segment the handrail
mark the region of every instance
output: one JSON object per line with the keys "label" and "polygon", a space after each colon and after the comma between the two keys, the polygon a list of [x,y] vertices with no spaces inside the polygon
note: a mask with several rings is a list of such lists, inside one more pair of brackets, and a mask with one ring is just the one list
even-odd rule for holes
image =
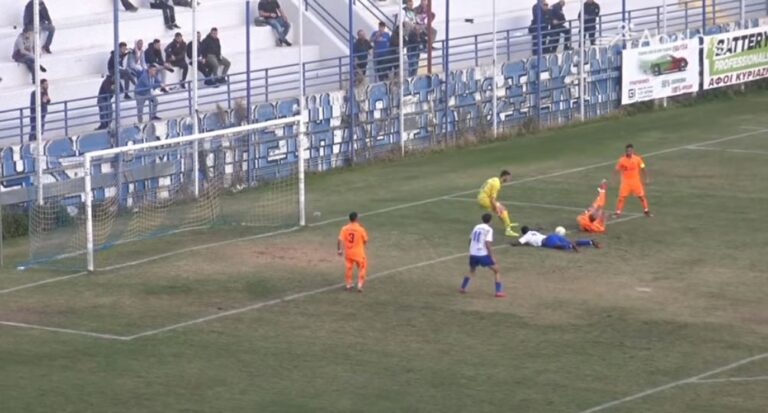
{"label": "handrail", "polygon": [[351,0],[355,3],[358,3],[370,13],[374,17],[378,20],[386,23],[388,27],[393,28],[397,24],[395,20],[385,13],[376,3],[371,0]]}
{"label": "handrail", "polygon": [[346,26],[342,23],[330,12],[321,4],[320,0],[310,1],[312,0],[307,0],[307,5],[310,11],[314,11],[319,18],[326,23],[327,27],[330,29],[345,43],[349,42],[349,35]]}
{"label": "handrail", "polygon": [[[298,91],[297,80],[303,70],[293,63],[251,71],[251,84],[247,84],[245,71],[228,75],[229,84],[219,89],[201,88],[200,102],[206,104],[226,101],[227,108],[231,108],[234,100],[244,98],[250,88],[256,103],[274,100],[274,96],[296,96]],[[91,124],[95,125],[98,109],[95,103],[97,95],[51,103],[46,121],[46,132],[63,131],[63,135],[69,135],[69,130]],[[349,55],[306,61],[303,72],[307,88],[312,94],[331,85],[342,89],[349,78]],[[489,51],[492,46],[492,32],[450,38],[451,49],[435,51],[438,56],[444,53],[450,53],[452,62],[456,64],[471,62],[476,65],[480,59],[490,57]],[[0,110],[0,139],[19,137],[19,142],[23,143],[29,130],[29,106]],[[498,52],[508,60],[524,53],[530,54],[530,36],[527,32],[527,27],[518,27],[499,31],[498,41],[503,45]],[[675,32],[700,26],[702,9],[700,5],[688,8],[688,4],[700,4],[700,0],[690,0],[668,12],[667,20],[669,31]],[[190,114],[191,100],[187,90],[174,90],[161,100],[158,110],[159,115],[183,111]],[[660,6],[627,10],[626,19],[629,23],[636,22],[640,28],[657,29],[659,24],[657,16],[660,11]],[[720,0],[714,12],[732,11],[723,16],[727,18],[740,17],[739,0]],[[619,24],[622,20],[621,11],[601,16],[598,22],[598,31],[606,30],[611,24]],[[746,4],[745,14],[768,13],[759,3]],[[122,110],[117,116],[122,120],[129,120],[135,117],[133,110]],[[308,3],[311,8],[315,3],[331,17],[338,27],[344,26],[316,0]],[[578,19],[567,22],[573,30],[578,29]],[[348,35],[333,31],[344,40]],[[574,32],[572,36],[578,39],[579,35]],[[188,87],[192,82],[186,81]]]}

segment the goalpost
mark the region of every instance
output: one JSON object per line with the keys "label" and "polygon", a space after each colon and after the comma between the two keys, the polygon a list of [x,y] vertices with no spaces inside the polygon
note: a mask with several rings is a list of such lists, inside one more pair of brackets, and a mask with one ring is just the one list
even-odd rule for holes
{"label": "goalpost", "polygon": [[[81,157],[53,160],[62,167],[43,183],[44,202],[30,208],[30,264],[55,266],[66,263],[69,267],[93,271],[127,259],[141,259],[207,243],[280,231],[301,226],[305,224],[304,167],[305,136],[299,116],[176,138],[149,142],[84,153]],[[167,242],[148,242],[161,237],[173,237]],[[105,266],[97,262],[104,251]]]}

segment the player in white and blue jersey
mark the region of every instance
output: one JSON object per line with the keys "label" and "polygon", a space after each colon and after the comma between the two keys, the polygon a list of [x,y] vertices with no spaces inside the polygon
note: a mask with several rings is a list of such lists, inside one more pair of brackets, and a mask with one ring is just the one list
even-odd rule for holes
{"label": "player in white and blue jersey", "polygon": [[521,229],[522,237],[518,239],[519,245],[564,250],[569,250],[574,252],[578,252],[578,247],[585,247],[589,246],[601,249],[601,245],[595,240],[589,239],[583,239],[572,241],[561,235],[554,233],[545,235],[537,231],[531,230],[525,225]]}
{"label": "player in white and blue jersey", "polygon": [[493,236],[493,230],[489,224],[492,219],[492,215],[487,213],[482,216],[482,223],[475,226],[470,236],[469,249],[469,275],[465,276],[462,282],[460,290],[461,293],[466,293],[470,280],[475,274],[477,267],[483,267],[488,268],[494,273],[495,279],[495,297],[501,298],[507,296],[503,290],[500,274],[492,248]]}

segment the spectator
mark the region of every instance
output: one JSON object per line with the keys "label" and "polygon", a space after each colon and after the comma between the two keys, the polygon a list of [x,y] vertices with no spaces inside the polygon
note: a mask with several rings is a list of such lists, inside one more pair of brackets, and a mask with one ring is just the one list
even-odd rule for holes
{"label": "spectator", "polygon": [[174,70],[169,63],[165,62],[163,55],[163,50],[159,39],[155,39],[147,48],[144,55],[147,67],[156,65],[164,84],[166,79],[166,71],[173,73]]}
{"label": "spectator", "polygon": [[[136,40],[134,49],[130,50],[127,59],[127,65],[129,70],[131,71],[135,78],[138,78],[147,68],[145,57],[145,53],[143,41],[144,40],[140,39]],[[130,95],[128,94],[126,89],[125,98],[127,99],[131,99]]]}
{"label": "spectator", "polygon": [[[211,66],[207,62],[202,56],[202,51],[201,32],[197,31],[197,44],[198,48],[197,65],[198,70],[204,77],[206,79],[204,83],[209,86],[217,86],[218,84],[215,80],[211,78],[212,70]],[[192,63],[193,42],[189,42],[187,45],[186,55],[190,62],[191,65]]]}
{"label": "spectator", "polygon": [[[586,0],[583,7],[584,11],[584,25],[582,37],[582,43],[588,35],[591,45],[594,46],[596,42],[595,37],[596,37],[597,19],[600,15],[600,5],[594,0]],[[581,15],[578,16],[581,20]]]}
{"label": "spectator", "polygon": [[133,12],[137,12],[138,10],[138,8],[133,4],[132,4],[130,0],[121,0],[121,2],[126,11]]}
{"label": "spectator", "polygon": [[378,30],[373,32],[371,36],[371,42],[373,46],[373,55],[374,69],[378,80],[383,81],[388,79],[388,74],[387,61],[389,56],[391,35],[387,30],[386,24],[382,21],[379,21]]}
{"label": "spectator", "polygon": [[365,31],[359,30],[357,33],[357,38],[353,46],[353,52],[356,60],[357,76],[358,79],[365,79],[367,72],[368,60],[370,51],[373,47],[366,36]]}
{"label": "spectator", "polygon": [[[15,62],[23,64],[27,67],[31,74],[32,78],[32,83],[35,83],[35,66],[34,43],[34,35],[31,30],[25,27],[22,32],[18,36],[15,42],[12,58]],[[40,72],[47,72],[46,68],[40,65]]]}
{"label": "spectator", "polygon": [[407,55],[407,69],[408,67],[407,77],[415,77],[418,73],[421,54],[421,40],[419,32],[416,27],[412,27],[410,31],[406,31],[405,44]]}
{"label": "spectator", "polygon": [[414,9],[413,0],[407,0],[404,2],[403,13],[404,18],[403,21],[404,30],[408,32],[414,27],[416,26],[417,20],[416,13]]}
{"label": "spectator", "polygon": [[[173,5],[182,7],[193,8],[193,4],[191,0],[173,0]],[[200,3],[198,0],[197,4],[199,7]]]}
{"label": "spectator", "polygon": [[[121,42],[119,45],[119,65],[118,70],[120,78],[123,79],[124,85],[124,91],[128,91],[131,83],[136,84],[136,77],[132,71],[128,69],[127,62],[127,57],[129,53],[126,42]],[[114,51],[111,51],[109,59],[107,63],[108,74],[113,77],[115,76],[114,59]]]}
{"label": "spectator", "polygon": [[286,17],[285,14],[277,0],[260,0],[258,6],[259,16],[263,19],[265,23],[271,26],[277,35],[279,45],[291,46],[292,44],[288,41],[286,37],[290,30],[291,26]]}
{"label": "spectator", "polygon": [[174,37],[174,40],[168,44],[165,49],[166,59],[167,64],[182,69],[182,77],[180,85],[182,89],[186,88],[185,81],[186,83],[189,67],[186,61],[185,57],[187,46],[181,33],[177,32]]}
{"label": "spectator", "polygon": [[165,27],[169,30],[180,29],[180,26],[176,25],[175,10],[173,4],[170,3],[170,0],[153,0],[150,4],[150,8],[154,9],[158,9],[162,10]]}
{"label": "spectator", "polygon": [[[41,96],[40,101],[41,99],[41,137],[45,129],[45,120],[50,102],[51,102],[48,92],[48,83],[46,79],[41,79],[40,84]],[[30,95],[30,128],[29,141],[36,141],[36,92],[34,89]]]}
{"label": "spectator", "polygon": [[[435,40],[437,36],[437,29],[433,27],[428,31],[429,26],[433,24],[436,16],[431,10],[430,0],[421,0],[420,5],[413,9],[416,14],[416,24],[423,39],[423,46],[425,49],[427,44],[432,44]],[[440,49],[433,46],[432,49]]]}
{"label": "spectator", "polygon": [[[230,61],[223,56],[222,55],[220,41],[218,37],[218,30],[214,27],[202,42],[202,50],[201,54],[205,61],[210,66],[212,73],[212,75],[217,83],[227,83],[226,76],[231,65]],[[223,67],[220,75],[219,73],[219,67]]]}
{"label": "spectator", "polygon": [[564,51],[572,50],[571,43],[571,29],[566,26],[567,21],[563,9],[565,4],[565,0],[560,0],[552,6],[551,11],[550,35],[548,44],[549,53],[556,53],[559,45],[561,35],[564,35]]}
{"label": "spectator", "polygon": [[155,95],[155,90],[159,89],[165,92],[165,87],[158,75],[158,67],[152,65],[147,68],[139,78],[135,90],[138,122],[143,124],[143,115],[145,103],[149,103],[149,113],[151,121],[160,120],[157,114],[158,101]]}
{"label": "spectator", "polygon": [[100,123],[96,130],[102,130],[107,129],[112,121],[113,111],[112,104],[112,100],[115,94],[114,81],[112,74],[108,74],[102,82],[98,93],[97,102],[99,113]]}
{"label": "spectator", "polygon": [[[536,4],[532,8],[532,20],[528,30],[532,38],[532,53],[534,56],[539,54],[539,46],[542,48],[542,52],[546,54],[547,50],[549,25],[548,23],[550,14],[546,0],[537,0]],[[541,45],[538,44],[539,37],[542,40]]]}
{"label": "spectator", "polygon": [[[39,0],[39,18],[40,30],[46,32],[47,36],[41,50],[49,54],[51,53],[50,47],[55,33],[55,26],[54,26],[48,10],[43,0]],[[34,25],[33,4],[33,0],[29,0],[25,8],[23,18],[24,28],[33,31]]]}
{"label": "spectator", "polygon": [[[388,79],[391,72],[399,72],[400,57],[398,53],[403,53],[400,49],[400,44],[401,38],[399,25],[394,27],[390,37],[389,47],[385,61],[386,72]],[[399,74],[393,74],[393,78],[399,79]]]}

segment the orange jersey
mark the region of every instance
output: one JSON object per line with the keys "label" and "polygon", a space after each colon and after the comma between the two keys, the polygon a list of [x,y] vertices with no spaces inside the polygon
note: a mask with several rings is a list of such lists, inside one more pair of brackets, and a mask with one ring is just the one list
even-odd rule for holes
{"label": "orange jersey", "polygon": [[365,245],[368,240],[368,236],[367,232],[363,226],[356,222],[352,222],[342,227],[342,228],[339,234],[339,240],[343,246],[346,258],[359,260],[365,258]]}
{"label": "orange jersey", "polygon": [[640,182],[640,173],[645,167],[644,162],[640,156],[633,154],[631,157],[621,156],[616,165],[616,170],[621,172],[622,182]]}
{"label": "orange jersey", "polygon": [[605,225],[604,220],[600,219],[593,221],[590,218],[590,213],[586,211],[577,217],[577,221],[579,225],[580,230],[587,232],[601,233],[605,231]]}

